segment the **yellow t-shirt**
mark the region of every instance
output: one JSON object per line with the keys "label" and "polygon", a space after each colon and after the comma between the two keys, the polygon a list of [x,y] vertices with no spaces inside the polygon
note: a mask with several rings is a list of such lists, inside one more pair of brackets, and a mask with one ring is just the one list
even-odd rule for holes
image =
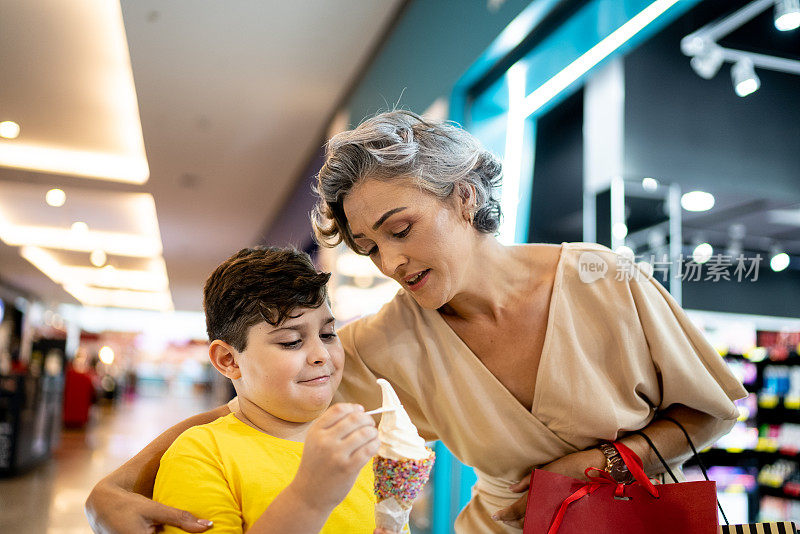
{"label": "yellow t-shirt", "polygon": [[[293,479],[299,466],[304,444],[274,437],[254,429],[230,414],[208,424],[193,427],[182,433],[162,457],[154,489],[154,500],[192,513],[201,518],[212,520],[214,525],[211,531],[215,534],[244,532],[258,519],[276,497]],[[342,503],[333,510],[321,532],[326,534],[343,533],[372,533],[375,527],[372,466],[370,461],[361,471],[352,489]],[[168,526],[164,532],[177,533],[184,531]]]}

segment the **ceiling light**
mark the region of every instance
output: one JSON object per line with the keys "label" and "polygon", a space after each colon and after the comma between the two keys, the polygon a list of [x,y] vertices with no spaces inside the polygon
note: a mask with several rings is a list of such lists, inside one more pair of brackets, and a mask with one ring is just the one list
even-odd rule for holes
{"label": "ceiling light", "polygon": [[162,311],[174,309],[169,291],[157,292],[91,288],[78,284],[65,284],[63,288],[85,306],[108,307],[116,307],[138,309],[160,310]]}
{"label": "ceiling light", "polygon": [[116,232],[109,232],[91,231],[85,234],[74,232],[66,228],[4,225],[0,219],[0,238],[7,244],[13,246],[21,246],[28,245],[90,253],[98,248],[102,249],[108,254],[132,257],[154,257],[160,255],[162,251],[162,246],[158,237]]}
{"label": "ceiling light", "polygon": [[[58,101],[67,110],[98,110],[89,117],[77,117],[78,124],[64,120],[50,120],[46,133],[26,124],[27,139],[12,143],[0,143],[0,166],[141,184],[147,181],[149,174],[131,65],[131,59],[120,2],[109,2],[105,0],[82,0],[78,2],[50,1],[36,6],[46,6],[48,20],[59,20],[59,24],[47,29],[47,39],[31,38],[25,24],[4,24],[3,29],[4,44],[23,37],[24,46],[19,46],[19,58],[34,58],[41,72],[47,72],[49,84],[39,84],[37,95],[43,101]],[[31,77],[25,70],[29,61],[4,61],[3,68],[4,81],[21,75],[25,80]],[[69,68],[60,68],[65,51],[70,54]],[[67,46],[52,46],[63,41]],[[73,135],[73,130],[79,130],[82,135]],[[4,21],[13,19],[6,15]]]}
{"label": "ceiling light", "polygon": [[20,132],[20,126],[16,123],[12,121],[2,121],[0,124],[0,137],[8,139],[15,139],[19,136]]}
{"label": "ceiling light", "polygon": [[47,192],[45,198],[47,204],[54,207],[59,207],[63,206],[66,200],[66,195],[64,191],[56,188],[57,189],[52,189]]}
{"label": "ceiling light", "polygon": [[736,94],[741,97],[747,96],[758,90],[760,86],[760,80],[755,72],[753,62],[749,58],[743,57],[732,66],[731,74]]}
{"label": "ceiling light", "polygon": [[783,31],[788,31],[796,29],[800,26],[800,0],[778,0],[775,7],[774,22],[776,29]]}
{"label": "ceiling light", "polygon": [[103,346],[99,351],[98,355],[101,362],[107,365],[111,365],[114,361],[115,357],[114,351],[108,346]]}
{"label": "ceiling light", "polygon": [[713,255],[713,247],[708,243],[700,243],[694,250],[692,256],[693,260],[698,264],[703,264],[710,260]]}
{"label": "ceiling light", "polygon": [[659,185],[658,181],[651,177],[645,177],[642,181],[642,186],[644,190],[649,191],[656,191]]}
{"label": "ceiling light", "polygon": [[625,238],[628,234],[628,230],[627,226],[623,223],[618,222],[613,225],[612,230],[612,235],[617,239],[621,240]]}
{"label": "ceiling light", "polygon": [[88,233],[89,229],[88,225],[84,222],[80,221],[76,221],[70,227],[71,231],[79,234],[84,233]]}
{"label": "ceiling light", "polygon": [[770,266],[773,271],[778,272],[785,270],[789,265],[790,261],[790,257],[785,252],[781,252],[772,256],[770,262]]}
{"label": "ceiling light", "polygon": [[[57,284],[62,284],[66,290],[68,286],[73,288],[80,287],[99,291],[101,288],[119,290],[133,290],[137,292],[145,292],[162,294],[168,292],[169,282],[163,259],[151,261],[147,270],[118,269],[109,264],[100,269],[94,267],[66,265],[62,264],[54,254],[42,248],[30,246],[23,246],[20,251],[21,256],[31,263]],[[73,293],[80,302],[84,301]]]}
{"label": "ceiling light", "polygon": [[702,51],[692,57],[690,64],[693,70],[700,76],[705,79],[710,79],[714,77],[720,69],[724,61],[724,53],[721,47],[715,43],[710,41],[706,41],[703,46]]}
{"label": "ceiling light", "polygon": [[684,194],[681,198],[681,205],[686,211],[697,212],[707,211],[714,207],[715,199],[713,195],[709,193],[701,191],[693,191]]}
{"label": "ceiling light", "polygon": [[101,267],[106,264],[107,259],[107,255],[102,249],[98,249],[91,252],[90,257],[90,263],[96,267]]}

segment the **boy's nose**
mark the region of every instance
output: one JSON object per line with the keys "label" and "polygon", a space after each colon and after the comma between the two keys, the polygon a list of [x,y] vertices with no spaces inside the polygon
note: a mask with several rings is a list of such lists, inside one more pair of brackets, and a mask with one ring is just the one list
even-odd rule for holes
{"label": "boy's nose", "polygon": [[327,363],[330,359],[330,355],[327,349],[320,340],[309,353],[308,356],[308,362],[313,365],[321,365]]}

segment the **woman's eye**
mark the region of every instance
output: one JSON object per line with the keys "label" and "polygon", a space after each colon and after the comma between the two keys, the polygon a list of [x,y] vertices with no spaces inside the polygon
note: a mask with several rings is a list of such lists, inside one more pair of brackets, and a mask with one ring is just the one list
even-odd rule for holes
{"label": "woman's eye", "polygon": [[402,238],[406,236],[409,232],[411,228],[411,227],[410,223],[407,227],[400,231],[392,234],[394,238]]}
{"label": "woman's eye", "polygon": [[331,341],[337,337],[338,336],[334,333],[322,333],[324,334],[320,334],[320,338],[326,341]]}
{"label": "woman's eye", "polygon": [[367,249],[365,254],[368,256],[371,256],[378,252],[378,247],[376,246],[370,247],[372,248]]}
{"label": "woman's eye", "polygon": [[294,348],[299,347],[302,341],[303,340],[297,340],[289,342],[282,342],[278,344],[282,346],[282,347],[289,348]]}

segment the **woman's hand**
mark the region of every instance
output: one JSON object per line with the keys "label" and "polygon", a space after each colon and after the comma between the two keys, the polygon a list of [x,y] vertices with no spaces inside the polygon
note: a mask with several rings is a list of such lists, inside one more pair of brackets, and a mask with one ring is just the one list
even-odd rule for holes
{"label": "woman's hand", "polygon": [[[605,457],[601,451],[594,448],[569,454],[539,468],[545,470],[578,479],[585,479],[584,470],[592,466],[601,469],[606,465]],[[523,496],[511,505],[492,514],[492,519],[519,528],[523,526],[528,496],[527,492],[531,479],[530,474],[509,488],[512,492],[519,493],[526,492]]]}
{"label": "woman's hand", "polygon": [[147,534],[155,532],[158,526],[169,525],[178,527],[188,532],[206,532],[212,522],[197,518],[191,514],[150,500],[161,457],[168,448],[181,433],[192,426],[209,423],[231,412],[225,404],[208,412],[193,416],[173,426],[160,435],[135,456],[96,484],[85,503],[85,512],[94,534]]}
{"label": "woman's hand", "polygon": [[178,527],[188,532],[195,533],[205,532],[212,525],[210,521],[199,519],[190,513],[158,503],[138,494],[123,489],[104,479],[95,486],[85,504],[86,514],[93,532],[97,534],[151,534],[157,532],[160,525],[169,525]]}

